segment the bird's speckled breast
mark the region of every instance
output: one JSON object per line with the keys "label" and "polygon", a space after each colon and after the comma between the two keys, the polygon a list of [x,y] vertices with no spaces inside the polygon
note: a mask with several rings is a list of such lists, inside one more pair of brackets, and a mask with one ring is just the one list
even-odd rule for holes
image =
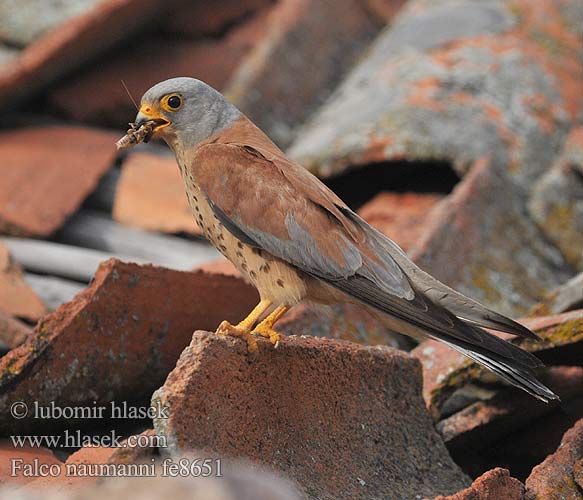
{"label": "bird's speckled breast", "polygon": [[268,299],[277,305],[281,304],[291,306],[302,300],[307,295],[306,283],[294,268],[286,263],[262,250],[254,248],[240,241],[221,223],[212,210],[205,194],[197,184],[190,168],[180,164],[180,168],[185,185],[188,201],[194,216],[205,237],[257,288],[262,299]]}

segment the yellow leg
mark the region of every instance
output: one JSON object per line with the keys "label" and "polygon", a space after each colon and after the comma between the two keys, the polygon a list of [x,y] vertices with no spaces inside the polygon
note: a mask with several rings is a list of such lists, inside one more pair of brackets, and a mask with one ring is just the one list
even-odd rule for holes
{"label": "yellow leg", "polygon": [[242,338],[247,341],[249,351],[257,351],[257,344],[256,340],[250,333],[252,328],[257,321],[271,305],[273,303],[268,300],[261,300],[255,308],[250,313],[246,318],[236,325],[232,325],[226,320],[221,323],[216,331],[217,334],[223,334]]}
{"label": "yellow leg", "polygon": [[280,305],[260,323],[257,326],[252,333],[254,334],[258,334],[264,337],[269,338],[272,344],[276,344],[280,338],[280,334],[273,329],[273,325],[289,310],[289,307],[287,306]]}

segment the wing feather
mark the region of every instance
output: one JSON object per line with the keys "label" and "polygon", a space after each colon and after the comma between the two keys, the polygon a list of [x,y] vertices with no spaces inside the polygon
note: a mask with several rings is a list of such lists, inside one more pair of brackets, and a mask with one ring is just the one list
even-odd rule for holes
{"label": "wing feather", "polygon": [[535,356],[486,332],[474,324],[492,327],[524,336],[535,336],[530,331],[454,291],[425,273],[412,263],[397,245],[363,221],[323,184],[297,164],[291,162],[276,148],[267,152],[249,145],[212,143],[199,148],[193,163],[197,178],[218,220],[230,231],[247,244],[264,250],[310,275],[325,281],[353,298],[412,325],[457,349],[495,372],[509,382],[544,400],[555,399],[555,395],[535,379],[533,370],[543,365]]}
{"label": "wing feather", "polygon": [[447,286],[424,271],[412,262],[398,245],[372,227],[352,211],[343,209],[343,213],[370,234],[372,239],[382,248],[382,252],[394,259],[407,275],[415,287],[438,304],[442,305],[460,318],[473,324],[523,337],[540,340],[536,334],[521,324],[486,307],[474,300]]}
{"label": "wing feather", "polygon": [[[413,299],[414,293],[408,279],[396,262],[381,259],[362,250],[361,240],[364,236],[357,226],[344,217],[336,204],[322,196],[327,188],[312,190],[312,195],[304,193],[289,181],[290,173],[286,176],[282,172],[283,166],[250,148],[231,144],[210,144],[201,148],[193,160],[204,167],[206,171],[197,171],[196,177],[215,214],[222,224],[240,239],[250,245],[267,251],[273,255],[316,277],[331,281],[344,280],[361,272],[383,290],[398,298]],[[290,163],[285,165],[289,172],[294,164]],[[224,183],[227,178],[230,184],[226,190]]]}

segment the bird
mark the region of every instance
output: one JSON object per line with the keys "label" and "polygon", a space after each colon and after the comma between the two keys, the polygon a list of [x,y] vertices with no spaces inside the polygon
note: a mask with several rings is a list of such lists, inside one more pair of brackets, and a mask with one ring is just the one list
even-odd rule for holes
{"label": "bird", "polygon": [[291,307],[305,300],[322,304],[357,303],[380,315],[391,330],[419,339],[429,337],[442,342],[490,370],[507,382],[546,402],[560,399],[536,378],[536,371],[543,366],[536,356],[488,332],[486,328],[538,340],[537,335],[519,323],[484,306],[444,284],[417,266],[395,242],[369,225],[320,180],[285,154],[266,134],[219,92],[199,79],[178,77],[159,82],[144,93],[131,133],[142,129],[145,143],[153,137],[164,140],[175,155],[192,213],[204,235],[246,278],[259,292],[259,302],[246,318],[234,325],[224,320],[215,333],[242,338],[250,351],[257,351],[257,336],[265,337],[277,345],[280,335],[273,326]]}

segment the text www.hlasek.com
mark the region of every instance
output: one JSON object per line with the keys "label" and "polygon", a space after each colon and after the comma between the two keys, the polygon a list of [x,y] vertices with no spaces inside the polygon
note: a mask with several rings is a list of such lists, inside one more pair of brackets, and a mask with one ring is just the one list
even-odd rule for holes
{"label": "text www.hlasek.com", "polygon": [[72,431],[65,430],[61,435],[10,435],[13,446],[18,448],[29,447],[68,448],[97,447],[128,448],[132,447],[145,448],[155,447],[162,448],[166,448],[166,441],[165,436],[139,434],[130,436],[126,438],[122,436],[118,436],[114,430],[102,435],[85,435],[80,430]]}
{"label": "text www.hlasek.com", "polygon": [[[127,402],[117,403],[113,401],[106,405],[98,405],[95,400],[92,405],[78,406],[60,406],[52,402],[43,406],[37,401],[30,402],[20,401],[14,401],[10,408],[10,413],[13,418],[19,420],[28,417],[34,419],[75,419],[79,420],[111,418],[109,419],[169,418],[168,408],[159,404],[148,406],[130,406]],[[93,435],[84,434],[79,430],[73,431],[65,430],[62,434],[52,435],[10,435],[13,447],[81,448],[85,447],[138,448],[166,448],[165,436],[143,434],[131,435],[126,439],[112,430],[108,433]]]}
{"label": "text www.hlasek.com", "polygon": [[[159,461],[153,457],[149,463],[43,463],[38,457],[29,462],[20,457],[11,459],[11,476],[36,477],[59,476],[63,473],[67,476],[90,477],[128,477],[132,476],[197,477],[222,476],[220,458],[184,457],[175,462],[172,457]],[[60,406],[53,402],[43,405],[36,402],[14,401],[10,408],[10,414],[15,420],[30,419],[78,420],[95,419],[169,419],[169,408],[158,403],[148,406],[132,406],[125,402],[117,403],[113,401],[105,405],[100,405],[95,401],[91,405],[79,406]],[[62,434],[44,435],[10,435],[14,448],[79,448],[96,447],[119,448],[167,448],[166,436],[146,433],[133,435],[126,438],[117,434],[115,430],[95,435],[83,434],[81,430],[65,430]]]}

